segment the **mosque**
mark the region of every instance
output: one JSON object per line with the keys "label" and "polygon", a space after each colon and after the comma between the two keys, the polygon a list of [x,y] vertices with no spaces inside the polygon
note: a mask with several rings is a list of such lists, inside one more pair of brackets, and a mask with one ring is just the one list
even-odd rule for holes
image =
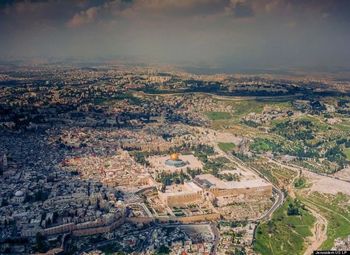
{"label": "mosque", "polygon": [[181,159],[179,157],[179,153],[173,153],[171,154],[169,159],[165,160],[165,165],[172,167],[183,167],[187,165],[187,163]]}
{"label": "mosque", "polygon": [[204,168],[202,162],[198,160],[195,156],[190,154],[182,155],[180,157],[180,154],[175,152],[175,153],[170,154],[170,158],[169,155],[163,155],[161,156],[157,155],[148,157],[147,159],[150,163],[151,167],[156,170],[159,170],[171,172],[176,172],[186,170],[187,168],[194,169],[200,169]]}

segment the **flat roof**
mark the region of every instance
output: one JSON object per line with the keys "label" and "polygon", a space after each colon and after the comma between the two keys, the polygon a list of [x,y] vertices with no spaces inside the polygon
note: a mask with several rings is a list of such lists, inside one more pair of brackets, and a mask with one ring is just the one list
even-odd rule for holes
{"label": "flat roof", "polygon": [[245,180],[237,181],[227,181],[221,180],[218,178],[210,174],[201,174],[203,175],[198,175],[194,178],[199,182],[200,185],[205,186],[209,188],[214,187],[221,189],[245,188],[262,187],[271,186],[271,184],[267,182],[263,179],[261,178]]}
{"label": "flat roof", "polygon": [[187,194],[191,194],[199,192],[203,190],[202,188],[193,182],[191,181],[192,182],[187,182],[183,184],[176,184],[169,186],[167,186],[165,192],[161,194],[168,196],[183,195]]}

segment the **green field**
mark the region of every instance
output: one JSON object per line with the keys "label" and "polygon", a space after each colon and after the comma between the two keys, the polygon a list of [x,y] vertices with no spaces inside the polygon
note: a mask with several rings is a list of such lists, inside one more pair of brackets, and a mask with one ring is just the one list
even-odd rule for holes
{"label": "green field", "polygon": [[244,115],[253,112],[257,113],[261,113],[266,103],[264,102],[260,102],[253,100],[248,100],[246,101],[235,102],[233,103],[234,107],[235,115]]}
{"label": "green field", "polygon": [[275,148],[280,148],[281,146],[271,139],[261,138],[256,138],[252,144],[251,142],[250,149],[253,151],[259,153],[261,153],[269,151],[274,151],[277,149]]}
{"label": "green field", "polygon": [[267,161],[263,160],[259,159],[261,160],[256,160],[249,163],[250,166],[256,168],[264,177],[268,178],[270,182],[281,188],[285,186],[286,186],[290,185],[294,178],[296,177],[297,173],[288,169]]}
{"label": "green field", "polygon": [[226,120],[231,118],[232,117],[230,113],[226,112],[206,112],[207,117],[211,120]]}
{"label": "green field", "polygon": [[281,101],[283,102],[268,100],[264,101],[254,100],[231,101],[229,101],[221,100],[231,104],[234,108],[234,115],[236,116],[240,116],[245,115],[252,112],[258,113],[262,112],[265,106],[270,106],[276,108],[276,107],[285,108],[290,108],[291,104],[289,101]]}
{"label": "green field", "polygon": [[256,134],[262,132],[254,132],[259,130],[255,128],[242,124],[242,117],[248,114],[253,112],[259,114],[263,112],[265,106],[269,106],[273,108],[279,107],[280,108],[286,109],[291,107],[291,103],[287,101],[279,102],[281,101],[274,101],[268,100],[264,101],[254,100],[243,100],[235,101],[223,99],[220,99],[216,101],[222,105],[224,105],[232,107],[233,111],[229,113],[225,112],[216,111],[204,112],[204,113],[212,122],[212,128],[216,130],[228,129],[235,128],[237,133],[243,134],[247,134],[252,132]]}
{"label": "green field", "polygon": [[302,254],[305,248],[304,243],[307,237],[312,235],[310,228],[311,229],[315,221],[314,217],[306,210],[301,209],[301,215],[297,216],[296,215],[290,216],[287,213],[289,203],[292,201],[289,197],[284,204],[274,213],[272,218],[269,222],[261,223],[258,227],[256,234],[256,240],[254,244],[254,250],[263,255],[271,255],[275,254],[278,255]]}
{"label": "green field", "polygon": [[350,160],[350,148],[344,148],[344,150],[343,151],[346,156],[347,159]]}
{"label": "green field", "polygon": [[350,212],[349,197],[345,195],[341,194],[335,195],[322,195],[318,193],[312,193],[312,195],[301,199],[305,204],[316,209],[326,218],[328,222],[327,235],[327,240],[321,245],[321,250],[326,250],[331,249],[333,245],[336,238],[342,238],[347,237],[350,233]]}
{"label": "green field", "polygon": [[227,152],[231,151],[235,148],[235,144],[233,143],[218,143],[219,148],[224,151]]}

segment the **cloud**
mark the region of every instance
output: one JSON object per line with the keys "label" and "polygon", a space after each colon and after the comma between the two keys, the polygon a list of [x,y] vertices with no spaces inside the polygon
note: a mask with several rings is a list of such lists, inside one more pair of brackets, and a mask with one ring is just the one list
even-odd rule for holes
{"label": "cloud", "polygon": [[278,63],[299,63],[299,56],[301,61],[318,63],[319,56],[337,58],[347,61],[349,38],[348,27],[350,20],[349,14],[350,0],[175,0],[27,0],[0,0],[0,35],[4,35],[0,41],[0,59],[3,54],[9,55],[76,56],[100,56],[104,57],[113,55],[137,56],[141,55],[146,58],[162,60],[166,62],[179,61],[201,61],[213,63],[222,62],[240,65],[249,64],[254,65],[263,64],[267,61],[273,62],[285,58]]}
{"label": "cloud", "polygon": [[67,23],[67,26],[71,28],[74,28],[91,23],[95,21],[101,8],[101,7],[97,6],[99,7],[92,7],[86,10],[82,11],[81,11],[73,16]]}
{"label": "cloud", "polygon": [[194,18],[198,16],[202,17],[212,15],[223,13],[225,9],[230,2],[229,0],[114,0],[110,1],[100,2],[100,4],[93,7],[94,11],[88,9],[79,11],[67,22],[68,27],[79,27],[93,22],[101,15],[104,20],[112,19],[125,18],[131,20],[139,20],[145,18],[152,18],[150,19],[159,18],[167,19],[176,18],[182,18],[186,17],[190,18]]}
{"label": "cloud", "polygon": [[[124,10],[132,5],[134,1],[126,0],[122,0],[100,1],[95,1],[91,0],[77,6],[81,7],[88,6],[80,10],[71,17],[65,24],[70,28],[77,28],[86,25],[91,24],[97,21],[106,22],[108,23],[110,21],[114,18],[115,19],[119,18]],[[90,6],[95,3],[96,5]]]}
{"label": "cloud", "polygon": [[224,0],[134,0],[134,9],[151,11],[155,13],[170,13],[179,14],[183,13],[188,14],[190,13],[194,15],[199,14],[205,15],[223,10],[223,7],[230,1]]}

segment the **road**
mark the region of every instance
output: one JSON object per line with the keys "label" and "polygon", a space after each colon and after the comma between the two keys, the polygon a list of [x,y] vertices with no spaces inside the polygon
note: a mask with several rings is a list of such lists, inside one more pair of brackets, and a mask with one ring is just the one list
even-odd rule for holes
{"label": "road", "polygon": [[271,208],[261,216],[260,217],[258,220],[262,221],[269,220],[271,217],[274,211],[276,211],[283,203],[285,199],[284,194],[283,192],[275,188],[273,188],[274,193],[278,196]]}
{"label": "road", "polygon": [[223,156],[226,156],[230,161],[235,163],[236,164],[241,168],[247,171],[255,172],[257,174],[262,178],[273,186],[273,191],[277,196],[277,198],[271,208],[256,220],[265,220],[269,220],[274,211],[282,205],[285,199],[284,193],[275,185],[267,178],[257,169],[253,167],[249,167],[241,160],[230,153],[227,153],[222,150],[218,147],[217,143],[212,144],[218,152]]}
{"label": "road", "polygon": [[282,101],[294,99],[299,97],[303,95],[302,94],[298,94],[279,96],[248,96],[230,95],[224,96],[226,95],[219,95],[214,93],[206,92],[198,92],[194,91],[190,92],[187,91],[183,92],[184,91],[179,92],[159,93],[153,93],[139,92],[137,93],[141,93],[148,96],[167,96],[176,95],[189,94],[189,93],[193,94],[202,95],[208,95],[213,97],[214,99],[232,101],[236,101],[257,100],[275,100],[273,101],[280,100]]}
{"label": "road", "polygon": [[241,168],[245,170],[252,171],[256,173],[265,180],[273,186],[273,191],[277,196],[277,198],[271,208],[261,216],[258,220],[269,220],[274,211],[278,209],[283,203],[285,199],[284,193],[275,185],[268,180],[259,170],[253,167],[247,167],[244,162],[231,154],[226,154],[229,158],[231,160],[235,163]]}
{"label": "road", "polygon": [[296,171],[300,171],[300,170],[313,173],[317,175],[326,177],[341,181],[347,182],[350,183],[350,180],[345,179],[335,176],[331,174],[320,173],[311,171],[309,169],[305,168],[304,167],[289,163],[290,164],[283,164],[280,162],[270,158],[265,158],[268,160],[283,167]]}
{"label": "road", "polygon": [[220,234],[218,229],[216,225],[216,223],[212,223],[210,224],[212,232],[214,236],[213,245],[211,254],[214,255],[217,253],[217,249],[220,241]]}

